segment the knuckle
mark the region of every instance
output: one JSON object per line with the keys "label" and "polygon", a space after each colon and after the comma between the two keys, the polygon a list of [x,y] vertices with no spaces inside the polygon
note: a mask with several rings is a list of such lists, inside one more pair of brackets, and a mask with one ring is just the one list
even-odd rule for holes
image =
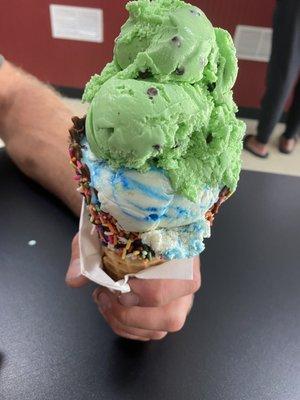
{"label": "knuckle", "polygon": [[180,313],[179,313],[171,316],[168,321],[167,326],[169,332],[177,332],[181,330],[185,324],[186,316]]}
{"label": "knuckle", "polygon": [[117,336],[124,337],[124,332],[119,328],[113,325],[110,325],[110,326],[112,330]]}
{"label": "knuckle", "polygon": [[118,336],[127,339],[141,341],[148,341],[149,339],[145,337],[139,337],[132,334],[120,328],[115,326],[111,326],[112,331]]}
{"label": "knuckle", "polygon": [[131,324],[129,314],[129,310],[125,309],[121,309],[115,313],[115,317],[117,318],[120,323],[126,326],[130,326]]}
{"label": "knuckle", "polygon": [[158,307],[164,304],[164,297],[163,293],[162,288],[159,288],[159,290],[152,293],[151,301],[151,305],[154,307]]}
{"label": "knuckle", "polygon": [[154,340],[161,340],[167,336],[167,332],[153,332],[151,335],[151,339]]}
{"label": "knuckle", "polygon": [[98,301],[98,299],[100,292],[101,294],[100,289],[101,288],[97,288],[93,291],[92,296],[93,300],[96,304]]}
{"label": "knuckle", "polygon": [[164,305],[164,300],[165,294],[164,296],[165,291],[165,287],[163,283],[158,281],[153,287],[149,287],[148,293],[147,298],[148,296],[148,303],[153,307],[159,307],[163,305]]}

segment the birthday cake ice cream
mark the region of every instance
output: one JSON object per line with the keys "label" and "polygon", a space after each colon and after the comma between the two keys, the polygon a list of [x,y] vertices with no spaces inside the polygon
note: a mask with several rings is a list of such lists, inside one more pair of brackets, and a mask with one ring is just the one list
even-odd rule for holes
{"label": "birthday cake ice cream", "polygon": [[138,0],[127,3],[129,17],[116,41],[113,61],[105,67],[100,75],[94,75],[86,87],[83,99],[91,104],[85,119],[74,119],[74,126],[71,130],[70,153],[81,191],[86,199],[92,222],[96,225],[102,243],[109,254],[127,262],[146,266],[172,259],[193,257],[204,250],[204,238],[209,237],[211,222],[221,203],[235,191],[239,177],[241,163],[240,158],[244,125],[235,115],[237,108],[232,98],[232,87],[237,77],[237,61],[232,40],[228,32],[218,28],[214,28],[201,10],[180,0]]}

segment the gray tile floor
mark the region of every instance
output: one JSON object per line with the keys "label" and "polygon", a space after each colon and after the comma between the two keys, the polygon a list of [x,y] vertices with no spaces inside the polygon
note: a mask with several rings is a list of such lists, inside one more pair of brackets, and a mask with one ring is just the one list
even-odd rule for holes
{"label": "gray tile floor", "polygon": [[[288,155],[283,154],[279,152],[278,147],[279,136],[281,135],[284,130],[284,124],[278,124],[275,129],[270,141],[269,148],[270,155],[269,155],[268,159],[260,159],[254,156],[248,152],[244,151],[242,156],[243,162],[243,169],[250,170],[274,173],[290,175],[300,176],[300,142],[292,154]],[[255,133],[256,129],[257,121],[253,120],[245,120],[247,127],[247,133]]]}

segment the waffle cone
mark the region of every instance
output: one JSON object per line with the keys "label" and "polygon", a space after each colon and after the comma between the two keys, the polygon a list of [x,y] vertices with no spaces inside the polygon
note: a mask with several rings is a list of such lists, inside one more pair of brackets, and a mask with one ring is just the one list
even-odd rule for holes
{"label": "waffle cone", "polygon": [[165,261],[157,258],[152,260],[138,260],[140,259],[135,260],[126,258],[124,259],[119,255],[113,251],[105,247],[103,250],[103,264],[105,272],[109,275],[112,279],[117,280],[123,279],[126,274],[134,274],[143,270],[149,267],[161,264]]}

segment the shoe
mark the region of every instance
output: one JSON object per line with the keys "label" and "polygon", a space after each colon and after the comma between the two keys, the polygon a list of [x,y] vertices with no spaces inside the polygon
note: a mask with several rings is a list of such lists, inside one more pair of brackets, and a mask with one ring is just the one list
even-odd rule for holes
{"label": "shoe", "polygon": [[262,154],[257,151],[251,147],[250,148],[249,139],[251,138],[255,138],[255,136],[251,134],[249,134],[245,136],[244,141],[244,149],[251,153],[252,154],[260,158],[265,159],[269,156],[269,153],[267,152],[264,154]]}
{"label": "shoe", "polygon": [[297,139],[296,138],[292,138],[288,139],[286,138],[282,135],[279,140],[279,151],[284,154],[288,154],[292,153],[296,145],[297,141]]}

